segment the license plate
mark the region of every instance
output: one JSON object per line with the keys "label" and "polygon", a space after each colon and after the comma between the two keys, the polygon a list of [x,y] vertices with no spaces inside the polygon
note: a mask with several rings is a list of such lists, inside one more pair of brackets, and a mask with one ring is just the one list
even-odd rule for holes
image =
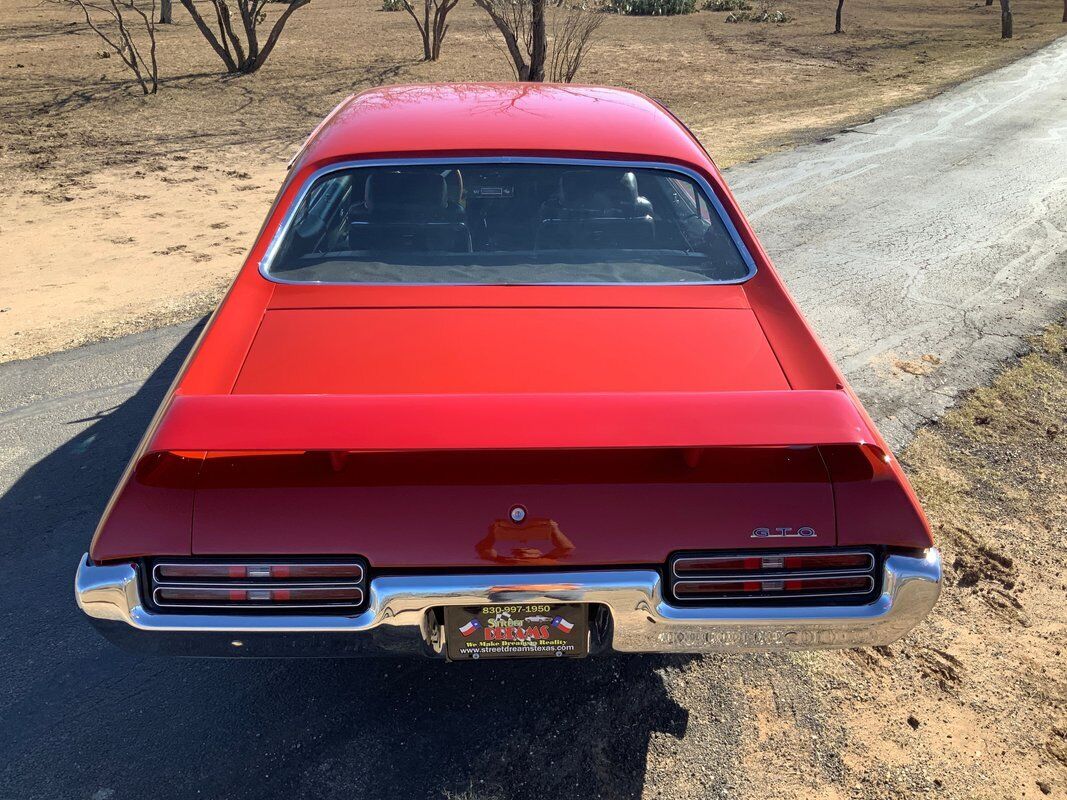
{"label": "license plate", "polygon": [[588,654],[588,608],[579,604],[515,604],[454,607],[444,607],[448,658],[454,660],[506,658],[581,657]]}

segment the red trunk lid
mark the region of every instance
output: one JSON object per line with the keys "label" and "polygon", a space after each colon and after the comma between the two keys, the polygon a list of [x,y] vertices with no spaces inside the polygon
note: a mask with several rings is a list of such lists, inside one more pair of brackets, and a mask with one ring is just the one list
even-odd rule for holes
{"label": "red trunk lid", "polygon": [[[214,454],[206,461],[198,482],[193,519],[193,552],[199,554],[360,554],[376,568],[660,564],[676,549],[771,547],[782,542],[752,535],[759,528],[809,529],[814,535],[789,539],[794,545],[833,545],[835,536],[832,488],[817,448],[723,448],[696,453],[670,449],[369,453]],[[342,308],[268,310],[233,390],[237,394],[444,394],[745,391],[788,390],[787,382],[750,308]],[[521,505],[527,518],[515,525],[509,513]]]}
{"label": "red trunk lid", "polygon": [[773,390],[790,388],[751,309],[661,308],[348,308],[268,310],[235,385],[235,394],[348,394],[584,392]]}
{"label": "red trunk lid", "polygon": [[[196,554],[360,554],[376,568],[660,564],[673,550],[831,545],[835,543],[833,492],[817,447],[799,448],[716,448],[697,456],[682,449],[547,451],[246,455],[220,454],[205,461],[195,498],[193,546]],[[755,531],[780,529],[791,538],[766,538]],[[511,520],[511,510],[521,507],[526,517],[519,526]]]}

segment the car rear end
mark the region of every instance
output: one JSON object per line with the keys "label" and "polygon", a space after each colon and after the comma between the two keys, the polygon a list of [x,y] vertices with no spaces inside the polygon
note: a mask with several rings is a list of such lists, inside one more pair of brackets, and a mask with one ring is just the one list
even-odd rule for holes
{"label": "car rear end", "polygon": [[[700,162],[689,143],[688,162],[536,156],[424,157],[298,164],[253,254],[157,416],[111,503],[75,578],[78,604],[103,633],[126,647],[180,655],[296,657],[419,654],[453,660],[526,657],[580,657],[591,653],[744,652],[885,645],[902,636],[926,615],[938,596],[942,568],[920,508],[899,466],[794,307],[710,162]],[[656,123],[680,129],[660,108]]]}
{"label": "car rear end", "polygon": [[[922,620],[938,595],[941,563],[887,453],[867,442],[866,426],[844,391],[663,393],[639,396],[527,395],[394,398],[220,396],[175,398],[116,501],[77,576],[78,604],[111,639],[132,647],[182,655],[291,656],[419,653],[455,659],[546,655],[579,656],[592,652],[698,652],[828,648],[888,644]],[[286,426],[286,420],[317,420],[311,449],[292,449],[292,437],[308,437],[307,423]],[[752,415],[778,422],[752,426]],[[886,529],[866,519],[892,520]]]}

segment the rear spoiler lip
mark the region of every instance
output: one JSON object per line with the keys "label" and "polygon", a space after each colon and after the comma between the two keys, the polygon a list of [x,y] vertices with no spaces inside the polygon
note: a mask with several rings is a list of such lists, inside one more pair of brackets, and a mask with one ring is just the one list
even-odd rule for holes
{"label": "rear spoiler lip", "polygon": [[682,448],[865,445],[885,456],[880,440],[848,394],[842,390],[782,390],[772,391],[717,392],[470,394],[434,395],[173,395],[143,454],[166,452],[522,450],[530,449]]}

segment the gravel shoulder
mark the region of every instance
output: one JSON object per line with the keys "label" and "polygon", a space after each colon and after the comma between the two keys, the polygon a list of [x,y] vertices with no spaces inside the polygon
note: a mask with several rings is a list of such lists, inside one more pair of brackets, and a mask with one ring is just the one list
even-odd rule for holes
{"label": "gravel shoulder", "polygon": [[[901,642],[875,649],[753,658],[739,668],[743,676],[723,689],[744,699],[737,771],[745,779],[739,797],[875,798],[925,796],[950,798],[1067,797],[1067,663],[1063,640],[1067,627],[1067,554],[1062,535],[1067,526],[1067,461],[1064,457],[1067,414],[1067,329],[1058,324],[1031,340],[1033,350],[1001,372],[991,385],[975,391],[937,423],[922,429],[901,456],[931,521],[947,567],[942,597],[927,621]],[[666,676],[671,695],[683,708],[700,706],[700,684],[687,681],[688,674],[704,675],[715,661],[702,660]],[[710,727],[704,735],[725,745]]]}

